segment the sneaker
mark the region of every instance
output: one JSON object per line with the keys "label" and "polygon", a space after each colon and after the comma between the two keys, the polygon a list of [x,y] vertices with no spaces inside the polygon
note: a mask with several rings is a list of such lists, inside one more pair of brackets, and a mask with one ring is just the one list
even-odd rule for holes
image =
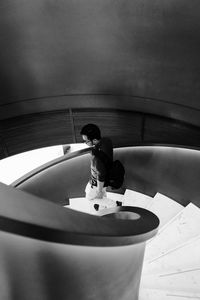
{"label": "sneaker", "polygon": [[97,212],[99,209],[99,204],[94,204],[94,208]]}

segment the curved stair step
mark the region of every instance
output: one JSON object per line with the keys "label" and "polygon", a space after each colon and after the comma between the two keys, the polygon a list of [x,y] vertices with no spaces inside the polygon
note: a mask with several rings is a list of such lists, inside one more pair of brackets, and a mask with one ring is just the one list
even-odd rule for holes
{"label": "curved stair step", "polygon": [[184,209],[184,206],[183,206],[172,199],[166,196],[159,193],[157,193],[153,199],[153,200],[148,208],[151,211],[159,217],[160,221],[160,228],[162,227],[170,220],[175,216],[182,210]]}
{"label": "curved stair step", "polygon": [[145,254],[145,262],[146,260],[150,261],[155,259],[166,253],[172,249],[176,248],[178,245],[188,241],[196,236],[200,235],[200,226],[199,228],[200,220],[200,209],[196,206],[191,203],[183,209],[180,213],[173,218],[164,226],[161,229],[158,233],[157,236],[148,243],[147,244]]}
{"label": "curved stair step", "polygon": [[183,244],[178,246],[177,248],[170,251],[151,261],[147,261],[143,266],[142,275],[143,276],[150,274],[160,274],[163,272],[172,272],[182,272],[191,268],[199,268],[200,270],[200,234],[199,236]]}
{"label": "curved stair step", "polygon": [[123,205],[126,206],[135,206],[143,208],[148,209],[148,208],[151,204],[153,200],[153,198],[147,195],[132,190],[126,189],[126,190],[123,197]]}
{"label": "curved stair step", "polygon": [[189,293],[191,292],[200,293],[200,268],[196,268],[192,269],[193,268],[186,270],[178,272],[164,272],[161,274],[150,275],[142,276],[141,279],[141,284],[140,286],[141,290],[145,288],[151,288],[165,290],[184,292]]}
{"label": "curved stair step", "polygon": [[[93,208],[93,202],[89,201],[84,197],[79,197],[81,198],[70,198],[69,201],[69,205],[63,206],[65,207],[79,211],[87,213],[91,213],[94,214],[95,212],[95,210]],[[100,199],[94,202],[101,202],[103,203],[107,201],[105,199],[107,199],[109,204],[109,207],[112,207],[116,206],[116,201],[122,202],[123,194],[120,194],[111,192],[107,192],[107,198],[103,199],[103,200]]]}
{"label": "curved stair step", "polygon": [[196,293],[191,291],[187,293],[188,292],[169,290],[163,290],[153,289],[149,289],[143,288],[145,289],[141,289],[139,295],[139,300],[187,300],[199,300],[200,298],[200,293]]}
{"label": "curved stair step", "polygon": [[[113,199],[107,198],[99,199],[95,199],[90,201],[85,198],[70,198],[69,201],[69,205],[63,206],[74,210],[75,210],[83,212],[90,214],[97,214],[97,211],[107,208],[112,208],[117,206],[116,200],[117,201],[119,201],[115,195],[115,200]],[[98,204],[99,207],[98,210],[95,209],[93,205]],[[121,197],[118,197],[118,199],[121,199]]]}

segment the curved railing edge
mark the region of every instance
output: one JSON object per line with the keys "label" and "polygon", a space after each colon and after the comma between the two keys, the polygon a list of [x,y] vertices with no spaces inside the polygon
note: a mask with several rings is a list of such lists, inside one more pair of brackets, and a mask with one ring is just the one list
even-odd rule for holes
{"label": "curved railing edge", "polygon": [[[64,161],[87,154],[91,151],[91,147],[87,147],[89,148],[86,148],[69,153],[65,154],[62,156],[54,159],[36,168],[25,174],[10,184],[11,186],[16,187],[17,187],[24,182],[30,178],[43,171]],[[181,145],[173,144],[167,144],[149,143],[137,143],[131,146],[123,146],[115,148],[114,149],[114,150],[122,148],[141,147],[149,146],[156,147],[172,147],[181,148],[200,151],[200,147],[194,146]]]}
{"label": "curved railing edge", "polygon": [[11,186],[16,187],[35,175],[51,167],[70,159],[81,156],[82,155],[87,154],[90,152],[91,148],[85,148],[87,149],[82,149],[71,153],[65,154],[62,156],[54,159],[32,170],[19,178],[10,184]]}

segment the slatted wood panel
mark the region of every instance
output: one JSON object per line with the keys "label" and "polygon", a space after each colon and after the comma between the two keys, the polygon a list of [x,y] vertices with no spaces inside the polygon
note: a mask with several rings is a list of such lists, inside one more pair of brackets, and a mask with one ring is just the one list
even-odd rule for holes
{"label": "slatted wood panel", "polygon": [[137,144],[155,143],[166,144],[173,144],[191,146],[200,146],[200,128],[170,119],[132,111],[127,111],[112,109],[69,109],[35,114],[31,114],[0,121],[0,159],[14,154],[38,148],[60,144],[68,144],[76,142],[83,142],[80,133],[82,126],[88,123],[95,123],[100,127],[103,136],[108,136],[113,140],[114,147],[129,146]]}
{"label": "slatted wood panel", "polygon": [[72,133],[70,120],[69,113],[65,111],[56,111],[47,113],[33,114],[6,120],[0,122],[0,133],[3,137],[6,146],[8,150],[8,154],[11,155],[30,150],[47,146],[63,144],[72,142]]}
{"label": "slatted wood panel", "polygon": [[117,110],[94,110],[73,110],[73,115],[75,130],[76,141],[81,143],[82,139],[80,135],[80,131],[83,126],[88,123],[94,123],[100,127],[103,136],[109,136],[112,140],[115,147],[120,146],[127,146],[132,145],[135,143],[141,143],[142,140],[141,137],[143,121],[143,114],[138,113],[134,112],[130,112]]}
{"label": "slatted wood panel", "polygon": [[7,157],[7,150],[5,144],[5,143],[2,137],[0,135],[0,159],[2,159],[6,157]]}
{"label": "slatted wood panel", "polygon": [[144,142],[157,143],[163,143],[172,144],[200,146],[200,128],[186,124],[186,123],[179,122],[175,120],[159,117],[152,115],[145,115],[144,132]]}

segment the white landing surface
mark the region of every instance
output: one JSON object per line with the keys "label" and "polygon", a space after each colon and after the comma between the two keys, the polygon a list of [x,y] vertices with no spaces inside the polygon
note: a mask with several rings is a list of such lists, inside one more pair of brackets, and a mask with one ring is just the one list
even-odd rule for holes
{"label": "white landing surface", "polygon": [[85,198],[73,198],[69,199],[69,205],[63,206],[74,210],[75,210],[91,214],[97,214],[97,212],[94,208],[94,204],[98,204],[100,209],[115,207],[117,206],[116,201],[122,202],[123,195],[115,193],[109,192],[107,192],[107,198],[100,199],[96,199],[91,201],[89,201]]}
{"label": "white landing surface", "polygon": [[[121,195],[110,193],[107,195],[114,206],[118,200],[125,206],[138,206],[149,210],[156,214],[160,220],[160,227],[157,235],[146,243],[146,247],[141,278],[140,291],[138,300],[195,300],[200,299],[200,209],[192,203],[184,207],[171,199],[159,193],[156,194],[154,198],[142,194],[135,191],[126,190],[125,194]],[[93,214],[97,214],[96,210],[92,210],[89,202],[84,198],[79,198],[75,199],[70,199],[70,205],[66,207]]]}
{"label": "white landing surface", "polygon": [[83,198],[73,198],[69,199],[69,205],[64,206],[64,207],[79,211],[83,212],[88,213],[90,214],[91,212],[90,203],[87,199],[82,197]]}

